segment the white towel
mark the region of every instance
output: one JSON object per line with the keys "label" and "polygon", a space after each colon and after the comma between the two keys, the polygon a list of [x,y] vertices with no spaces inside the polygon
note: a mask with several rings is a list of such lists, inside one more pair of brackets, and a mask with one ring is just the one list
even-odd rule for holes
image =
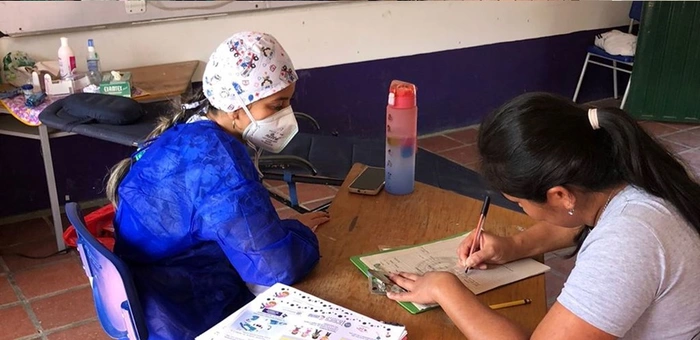
{"label": "white towel", "polygon": [[624,33],[618,30],[614,30],[596,35],[594,44],[612,55],[634,56],[636,48],[637,38],[635,35]]}

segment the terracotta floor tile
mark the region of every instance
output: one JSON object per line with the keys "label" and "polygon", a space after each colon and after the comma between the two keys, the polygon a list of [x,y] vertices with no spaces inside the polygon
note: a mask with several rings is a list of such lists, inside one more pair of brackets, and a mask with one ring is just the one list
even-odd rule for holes
{"label": "terracotta floor tile", "polygon": [[290,208],[285,208],[277,210],[280,219],[286,219],[290,218],[299,214],[299,213],[294,210]]}
{"label": "terracotta floor tile", "polygon": [[272,180],[265,179],[267,180],[264,180],[264,184],[265,184],[270,187],[276,188],[277,187],[285,186],[287,185],[286,182],[282,181]]}
{"label": "terracotta floor tile", "polygon": [[92,296],[92,291],[90,287],[86,287],[81,289],[68,292],[46,298],[37,299],[30,302],[32,308],[43,328],[47,330],[96,317],[94,302]]}
{"label": "terracotta floor tile", "polygon": [[10,284],[10,283],[5,275],[0,276],[0,305],[16,302],[19,300],[15,293]]}
{"label": "terracotta floor tile", "polygon": [[52,227],[42,218],[39,218],[5,225],[0,225],[0,248],[19,244],[29,242],[37,241],[53,235]]}
{"label": "terracotta floor tile", "polygon": [[29,256],[42,257],[55,253],[57,249],[55,238],[53,236],[49,236],[40,241],[26,243],[15,246],[2,249],[4,259],[9,269],[14,272],[36,266],[68,259],[76,258],[76,252],[72,251],[66,254],[55,255],[47,258],[39,259],[35,259],[27,258],[12,254],[20,254]]}
{"label": "terracotta floor tile", "polygon": [[450,149],[464,145],[464,144],[451,138],[449,138],[443,135],[437,135],[424,138],[418,139],[418,146],[423,149],[435,153]]}
{"label": "terracotta floor tile", "polygon": [[700,125],[699,124],[681,123],[677,123],[661,122],[661,124],[674,128],[680,131],[688,130],[693,129],[700,127]]}
{"label": "terracotta floor tile", "polygon": [[696,181],[700,182],[700,167],[691,167],[690,170],[691,174],[695,176]]}
{"label": "terracotta floor tile", "polygon": [[465,129],[455,131],[445,134],[449,137],[457,140],[465,144],[471,144],[476,143],[478,135],[478,127],[470,127]]}
{"label": "terracotta floor tile", "polygon": [[271,201],[273,206],[276,210],[286,208],[284,207],[288,207],[287,206],[277,200],[273,198],[271,198]]}
{"label": "terracotta floor tile", "polygon": [[661,136],[678,131],[678,128],[654,121],[640,121],[639,124],[650,134],[654,136]]}
{"label": "terracotta floor tile", "polygon": [[669,140],[660,139],[659,142],[671,152],[675,154],[677,154],[684,151],[691,149],[690,148],[684,145],[679,144],[675,142],[667,141]]}
{"label": "terracotta floor tile", "polygon": [[53,263],[43,266],[22,271],[14,274],[16,282],[22,292],[28,299],[82,285],[89,284],[86,275],[77,258],[74,258],[69,260]]}
{"label": "terracotta floor tile", "polygon": [[47,336],[49,340],[75,340],[79,339],[100,340],[107,340],[112,339],[107,336],[98,321],[94,321],[75,327],[71,328],[58,332],[50,334]]}
{"label": "terracotta floor tile", "polygon": [[697,150],[692,150],[685,152],[682,153],[678,155],[687,165],[693,168],[697,168],[700,167],[700,149],[695,149]]}
{"label": "terracotta floor tile", "polygon": [[664,140],[671,141],[677,143],[687,146],[691,148],[700,147],[700,130],[685,130],[687,131],[682,131],[668,135],[661,138]]}
{"label": "terracotta floor tile", "polygon": [[477,162],[470,163],[465,165],[465,167],[478,173],[480,172],[480,162],[477,161]]}
{"label": "terracotta floor tile", "polygon": [[472,164],[480,160],[478,158],[478,153],[477,149],[475,145],[469,145],[462,147],[439,153],[440,155],[457,163],[463,165]]}
{"label": "terracotta floor tile", "polygon": [[32,323],[29,318],[22,305],[4,309],[0,309],[0,333],[0,340],[8,340],[31,335],[33,334],[37,334],[37,330]]}

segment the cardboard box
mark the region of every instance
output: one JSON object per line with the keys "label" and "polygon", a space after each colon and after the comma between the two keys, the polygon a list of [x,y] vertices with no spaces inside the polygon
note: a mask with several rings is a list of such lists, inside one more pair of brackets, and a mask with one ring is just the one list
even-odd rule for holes
{"label": "cardboard box", "polygon": [[131,90],[132,86],[131,81],[131,72],[119,72],[121,75],[121,79],[115,80],[113,73],[104,73],[99,88],[100,93],[106,94],[115,95],[126,97],[131,97]]}

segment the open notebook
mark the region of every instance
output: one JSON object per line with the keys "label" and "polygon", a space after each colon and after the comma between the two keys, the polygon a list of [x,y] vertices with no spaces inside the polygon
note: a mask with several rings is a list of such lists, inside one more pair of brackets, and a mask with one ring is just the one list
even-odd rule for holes
{"label": "open notebook", "polygon": [[319,340],[372,340],[376,339],[397,340],[407,339],[406,327],[387,324],[364,316],[340,306],[331,303],[283,284],[277,283],[239,310],[196,338],[196,340],[306,340],[310,339]]}
{"label": "open notebook", "polygon": [[[458,264],[457,249],[460,243],[468,234],[463,234],[441,240],[416,246],[405,247],[366,255],[355,256],[350,259],[366,276],[370,268],[388,273],[405,272],[421,274],[432,271],[448,271],[454,273],[467,288],[477,295],[484,292],[548,271],[549,267],[533,259],[524,259],[501,265],[490,265],[488,270],[471,270],[467,276],[464,272],[464,268]],[[438,306],[436,305],[424,305],[405,302],[398,302],[413,315]]]}

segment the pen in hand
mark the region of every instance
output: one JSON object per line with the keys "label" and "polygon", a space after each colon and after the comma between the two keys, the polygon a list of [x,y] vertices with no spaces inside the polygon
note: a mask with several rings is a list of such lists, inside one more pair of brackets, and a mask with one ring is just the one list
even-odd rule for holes
{"label": "pen in hand", "polygon": [[[481,235],[490,203],[490,196],[487,195],[484,200],[481,212],[479,221],[477,227],[473,232],[477,232],[476,233],[472,241],[472,244],[467,258],[471,257],[475,250],[477,245],[480,244]],[[467,267],[464,273],[468,274],[471,267]]]}

